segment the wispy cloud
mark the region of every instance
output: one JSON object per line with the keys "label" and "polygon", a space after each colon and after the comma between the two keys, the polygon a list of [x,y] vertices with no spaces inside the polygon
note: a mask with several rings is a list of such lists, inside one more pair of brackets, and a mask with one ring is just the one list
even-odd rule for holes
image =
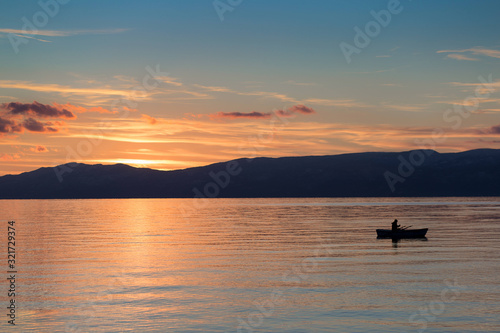
{"label": "wispy cloud", "polygon": [[[210,121],[206,117],[191,119],[154,118],[157,122],[152,126],[150,117],[137,114],[134,118],[122,119],[111,117],[104,119],[107,123],[106,130],[99,130],[93,121],[70,122],[64,131],[50,134],[51,140],[63,140],[76,143],[83,139],[102,139],[102,153],[98,152],[81,161],[93,162],[101,160],[111,164],[120,161],[131,164],[142,164],[164,169],[179,168],[206,164],[240,157],[267,156],[271,157],[305,155],[319,155],[349,152],[374,151],[397,151],[420,148],[414,139],[432,138],[434,126],[418,127],[404,127],[393,125],[371,125],[291,121],[277,130],[271,121],[248,121],[250,117],[260,116],[249,111],[245,116],[232,115],[235,119],[229,127],[226,122]],[[446,131],[447,140],[443,143],[436,143],[439,150],[456,151],[484,146],[484,143],[477,143],[477,139],[490,140],[497,140],[499,136],[496,126],[479,126]],[[248,141],[248,138],[255,138],[258,133],[266,133],[270,139],[262,142]],[[57,155],[56,148],[49,150],[52,159]],[[259,112],[262,119],[268,119],[267,113]],[[62,162],[66,153],[63,148],[60,153]],[[31,147],[43,144],[31,142]],[[12,155],[16,151],[4,151]],[[307,114],[311,112],[304,109],[300,109]],[[144,148],[146,143],[154,145]],[[41,158],[46,154],[35,154]],[[166,153],[171,160],[165,160]]]}
{"label": "wispy cloud", "polygon": [[368,106],[367,104],[350,99],[329,99],[313,98],[310,98],[303,100],[302,103],[307,104],[311,104],[327,106],[348,107],[358,107],[363,108]]}
{"label": "wispy cloud", "polygon": [[287,84],[301,86],[315,86],[318,84],[314,83],[302,82],[298,82],[293,80],[289,80],[284,82]]}
{"label": "wispy cloud", "polygon": [[255,119],[270,119],[271,117],[271,113],[265,113],[254,111],[252,112],[247,112],[249,113],[241,112],[220,112],[213,114],[210,115],[210,118],[214,119],[219,118],[223,118],[236,119],[240,118]]}
{"label": "wispy cloud", "polygon": [[64,94],[64,93],[82,95],[100,95],[123,96],[127,96],[131,94],[130,90],[122,90],[106,88],[80,88],[56,84],[44,83],[37,83],[30,81],[6,80],[0,80],[0,88],[15,89],[19,89],[32,91],[57,93]]}
{"label": "wispy cloud", "polygon": [[[34,37],[29,35],[15,34],[14,34],[15,36],[23,38],[31,39],[36,40],[42,42],[49,43],[53,42],[51,41],[39,38]],[[2,37],[4,36],[0,34],[0,37]]]}
{"label": "wispy cloud", "polygon": [[500,109],[490,108],[482,108],[475,113],[500,113]]}
{"label": "wispy cloud", "polygon": [[158,120],[155,118],[145,114],[142,114],[141,117],[143,119],[148,123],[151,125],[154,125],[158,123]]}
{"label": "wispy cloud", "polygon": [[176,78],[165,76],[161,76],[163,77],[155,77],[156,80],[159,80],[163,82],[164,83],[171,85],[181,87],[179,86],[183,86],[183,83],[177,81],[179,80]]}
{"label": "wispy cloud", "polygon": [[208,86],[197,84],[193,84],[193,86],[207,91],[216,92],[223,92],[232,93],[236,93],[236,92],[226,87],[214,86]]}
{"label": "wispy cloud", "polygon": [[450,53],[452,54],[448,54],[447,57],[453,59],[457,60],[474,61],[478,61],[479,59],[466,56],[466,55],[455,53]]}
{"label": "wispy cloud", "polygon": [[300,102],[297,99],[282,93],[275,92],[259,91],[256,91],[252,92],[240,92],[236,93],[239,95],[250,96],[256,96],[260,97],[267,98],[277,99],[284,102],[296,103]]}
{"label": "wispy cloud", "polygon": [[272,118],[273,114],[279,117],[292,117],[298,114],[309,115],[317,112],[313,109],[304,105],[295,105],[287,109],[283,110],[282,109],[271,112],[259,112],[255,111],[251,112],[219,112],[208,116],[212,119],[224,118],[235,119],[241,118],[252,119],[268,119]]}
{"label": "wispy cloud", "polygon": [[[249,92],[239,91],[234,90],[227,87],[215,86],[207,86],[196,84],[192,86],[202,89],[206,91],[215,92],[230,93],[235,94],[241,96],[255,96],[264,98],[275,99],[284,102],[298,104],[310,104],[326,106],[349,107],[366,107],[369,105],[350,99],[335,99],[313,98],[309,98],[301,100],[298,98],[283,93],[267,91],[253,91]],[[313,83],[305,83],[302,85],[316,85]]]}
{"label": "wispy cloud", "polygon": [[491,79],[490,78],[490,82],[485,83],[479,82],[474,83],[452,82],[447,83],[453,86],[454,86],[470,88],[477,89],[480,94],[484,94],[486,95],[497,91],[500,90],[500,80],[495,81],[491,81]]}
{"label": "wispy cloud", "polygon": [[[63,105],[57,103],[53,103],[56,107],[65,109],[73,112],[80,113],[94,112],[99,113],[117,113],[116,109],[115,111],[114,111],[106,109],[102,107],[91,107],[87,108],[85,107],[73,105],[69,103]],[[126,107],[123,107],[128,111],[135,111],[135,109],[131,109]]]}
{"label": "wispy cloud", "polygon": [[112,29],[90,30],[92,29],[84,30],[39,30],[29,31],[18,29],[7,29],[3,28],[5,29],[0,29],[0,34],[13,34],[24,37],[29,38],[29,36],[34,36],[57,37],[66,37],[78,35],[92,35],[115,34],[122,33],[127,31],[131,29]]}
{"label": "wispy cloud", "polygon": [[421,111],[426,109],[426,106],[422,105],[401,105],[386,103],[382,105],[385,108],[391,109],[399,111],[414,112]]}
{"label": "wispy cloud", "polygon": [[300,102],[297,99],[282,93],[275,92],[261,91],[255,91],[249,92],[237,91],[226,87],[214,86],[207,86],[196,84],[192,85],[207,91],[214,92],[219,92],[230,93],[242,96],[256,96],[266,98],[271,98],[286,102],[296,103]]}
{"label": "wispy cloud", "polygon": [[389,68],[391,69],[387,69],[372,71],[356,72],[351,72],[349,73],[358,74],[375,74],[387,72],[391,72],[395,70],[397,68]]}
{"label": "wispy cloud", "polygon": [[474,48],[455,50],[440,50],[436,52],[439,53],[452,53],[448,55],[447,56],[447,57],[459,60],[466,60],[473,61],[478,60],[478,59],[465,56],[457,54],[458,53],[470,53],[473,55],[479,55],[496,58],[500,58],[500,50],[490,49],[479,47],[474,47]]}

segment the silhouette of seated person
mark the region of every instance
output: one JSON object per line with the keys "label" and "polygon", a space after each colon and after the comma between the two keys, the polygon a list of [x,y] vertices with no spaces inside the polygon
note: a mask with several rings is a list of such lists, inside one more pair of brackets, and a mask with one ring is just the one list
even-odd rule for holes
{"label": "silhouette of seated person", "polygon": [[391,227],[392,225],[392,231],[396,231],[400,229],[399,228],[402,226],[400,225],[398,225],[398,221],[396,218],[393,223],[392,221]]}

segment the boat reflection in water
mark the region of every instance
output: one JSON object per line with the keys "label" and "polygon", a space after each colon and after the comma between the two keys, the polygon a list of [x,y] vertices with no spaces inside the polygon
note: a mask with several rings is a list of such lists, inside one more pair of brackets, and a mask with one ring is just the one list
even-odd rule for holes
{"label": "boat reflection in water", "polygon": [[[392,247],[394,248],[398,248],[398,244],[402,241],[401,238],[392,238]],[[418,238],[408,239],[404,241],[406,242],[425,241],[427,241],[429,240],[425,237],[421,238]],[[383,239],[385,238],[376,237],[379,239]]]}
{"label": "boat reflection in water", "polygon": [[423,228],[425,229],[399,229],[395,230],[383,229],[376,229],[377,234],[377,238],[381,238],[402,239],[407,239],[424,238],[428,230],[428,228]]}

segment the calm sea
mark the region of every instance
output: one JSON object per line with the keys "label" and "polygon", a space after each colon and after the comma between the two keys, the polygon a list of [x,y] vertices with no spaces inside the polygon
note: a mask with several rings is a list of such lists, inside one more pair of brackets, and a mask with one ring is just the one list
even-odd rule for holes
{"label": "calm sea", "polygon": [[[4,224],[1,245],[2,257],[0,281],[1,294],[0,327],[2,332],[442,332],[500,332],[500,198],[295,199],[213,199],[202,201],[174,199],[80,200],[0,200],[0,221]],[[15,327],[7,323],[8,317],[7,229],[9,220],[15,220],[16,244]],[[376,239],[375,228],[388,227],[395,217],[404,225],[429,228],[426,240],[404,240],[397,243]]]}

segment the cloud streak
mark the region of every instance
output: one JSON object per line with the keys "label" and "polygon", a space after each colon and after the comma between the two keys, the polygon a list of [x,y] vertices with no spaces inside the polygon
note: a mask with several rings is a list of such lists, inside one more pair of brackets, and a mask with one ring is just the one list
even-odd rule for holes
{"label": "cloud streak", "polygon": [[34,36],[57,37],[66,37],[80,35],[93,35],[116,34],[125,32],[131,29],[125,29],[119,28],[117,29],[112,29],[90,30],[65,30],[67,31],[59,30],[37,30],[29,31],[18,29],[0,29],[0,33],[7,34],[14,34],[23,37]]}
{"label": "cloud streak", "polygon": [[471,48],[458,50],[440,50],[436,52],[439,53],[452,53],[451,55],[447,55],[447,57],[459,60],[466,60],[473,61],[478,59],[463,56],[456,53],[470,53],[473,55],[478,55],[496,58],[500,58],[500,50],[490,49],[485,48],[481,47],[475,47]]}
{"label": "cloud streak", "polygon": [[288,111],[292,113],[308,114],[312,114],[316,113],[314,109],[311,108],[304,105],[296,105],[289,108]]}
{"label": "cloud streak", "polygon": [[[302,104],[312,104],[325,106],[348,107],[366,107],[369,105],[350,99],[334,99],[312,98],[301,100],[282,93],[266,91],[256,91],[248,92],[236,91],[226,87],[218,86],[207,86],[196,84],[192,86],[211,92],[232,93],[241,96],[255,96],[265,98],[281,100],[282,102]],[[290,80],[285,83],[300,85],[316,85],[313,83],[300,83]]]}
{"label": "cloud streak", "polygon": [[271,117],[271,113],[265,113],[254,111],[246,113],[242,112],[220,112],[210,115],[210,118],[214,119],[217,118],[223,118],[236,119],[240,118],[253,119],[270,119]]}
{"label": "cloud streak", "polygon": [[[56,107],[65,109],[73,112],[80,113],[92,112],[113,114],[117,112],[118,111],[113,111],[106,109],[102,107],[93,107],[87,108],[80,106],[73,105],[69,103],[62,105],[57,103],[53,103]],[[129,111],[133,111],[132,109],[128,109]]]}
{"label": "cloud streak", "polygon": [[208,116],[212,119],[223,118],[236,119],[240,118],[247,119],[270,119],[274,114],[280,117],[291,117],[297,114],[309,115],[317,112],[313,109],[304,105],[295,105],[285,110],[277,110],[273,112],[266,112],[266,113],[254,111],[245,113],[246,112],[219,112]]}
{"label": "cloud streak", "polygon": [[27,115],[36,116],[44,118],[65,118],[67,119],[76,118],[74,114],[70,111],[66,109],[43,104],[35,101],[32,103],[25,103],[13,102],[0,104],[0,108],[7,110],[9,114],[14,115]]}
{"label": "cloud streak", "polygon": [[0,88],[15,89],[43,92],[49,92],[51,93],[56,92],[62,94],[69,93],[67,94],[86,95],[97,95],[120,96],[127,96],[131,94],[131,92],[127,90],[112,89],[106,88],[77,88],[56,84],[42,84],[29,81],[5,80],[0,80]]}
{"label": "cloud streak", "polygon": [[448,54],[447,57],[453,59],[457,60],[474,61],[478,61],[479,59],[466,56],[466,55],[454,53],[450,53],[452,54]]}

